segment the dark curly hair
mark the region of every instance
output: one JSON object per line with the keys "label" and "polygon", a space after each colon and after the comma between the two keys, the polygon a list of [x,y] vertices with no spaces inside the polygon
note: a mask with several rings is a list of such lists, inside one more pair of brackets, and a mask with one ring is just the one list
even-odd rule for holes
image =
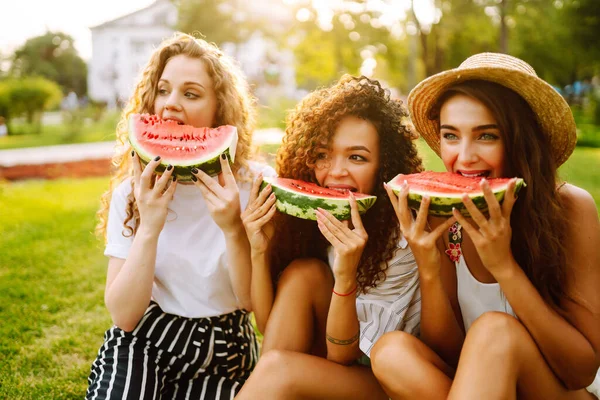
{"label": "dark curly hair", "polygon": [[[423,171],[422,163],[413,140],[418,136],[408,127],[408,113],[402,102],[391,98],[388,90],[383,88],[378,81],[367,78],[344,75],[334,86],[314,91],[302,100],[288,116],[287,127],[282,144],[277,153],[277,171],[280,177],[296,179],[317,183],[314,170],[317,157],[317,148],[324,143],[329,143],[337,126],[344,117],[353,116],[372,122],[378,131],[380,151],[380,163],[374,195],[378,198],[376,203],[363,217],[363,222],[369,238],[358,268],[357,281],[361,292],[365,292],[385,278],[388,262],[392,258],[399,239],[399,224],[383,185],[398,174],[409,174]],[[277,244],[271,251],[271,263],[275,277],[295,258],[313,257],[326,261],[327,240],[321,235],[316,223],[282,214],[278,214],[275,219]]]}

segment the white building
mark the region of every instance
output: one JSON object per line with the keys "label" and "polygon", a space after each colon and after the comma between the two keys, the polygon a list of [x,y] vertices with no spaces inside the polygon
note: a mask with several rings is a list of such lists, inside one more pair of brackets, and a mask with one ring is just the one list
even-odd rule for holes
{"label": "white building", "polygon": [[[88,69],[88,94],[93,100],[106,102],[111,108],[115,107],[118,101],[126,101],[130,96],[140,72],[147,62],[153,49],[164,39],[173,34],[177,21],[177,8],[168,0],[156,0],[150,6],[116,19],[91,28],[92,38],[92,56]],[[222,46],[223,51],[237,59],[251,84],[256,88],[256,93],[260,98],[265,91],[265,85],[269,86],[268,91],[272,91],[284,96],[294,97],[296,91],[294,61],[291,51],[280,51],[273,41],[267,39],[259,32],[255,32],[245,43],[237,45],[228,42]],[[273,11],[272,4],[264,0],[251,3],[253,13]],[[280,12],[280,19],[288,18],[285,14]],[[278,76],[276,80],[268,79],[274,75]],[[263,7],[256,6],[262,3]]]}

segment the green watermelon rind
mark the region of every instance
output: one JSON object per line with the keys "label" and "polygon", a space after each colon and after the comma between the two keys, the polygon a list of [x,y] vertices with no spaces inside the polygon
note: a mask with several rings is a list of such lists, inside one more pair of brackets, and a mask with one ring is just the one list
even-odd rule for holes
{"label": "green watermelon rind", "polygon": [[[162,159],[156,170],[157,174],[162,174],[170,163],[174,167],[173,176],[176,176],[178,182],[192,182],[192,169],[196,168],[203,171],[210,176],[215,176],[221,172],[221,167],[220,158],[223,153],[226,155],[230,164],[234,163],[238,139],[238,135],[236,127],[232,127],[233,131],[231,141],[225,143],[212,152],[196,160],[192,160],[185,162],[179,162],[172,160]],[[134,119],[137,115],[133,114],[129,120],[129,141],[132,147],[138,155],[144,167],[156,156],[145,151],[141,145],[137,142],[135,137],[132,133],[134,129],[135,123]]]}
{"label": "green watermelon rind", "polygon": [[[309,220],[316,220],[316,209],[321,208],[328,211],[339,220],[346,220],[351,218],[351,213],[349,200],[345,199],[338,199],[324,198],[314,194],[304,194],[281,185],[277,185],[276,178],[264,177],[260,187],[261,192],[269,183],[272,187],[272,191],[275,195],[276,199],[276,207],[278,211],[296,217]],[[363,214],[376,203],[377,196],[368,196],[356,200],[358,208],[359,214]]]}
{"label": "green watermelon rind", "polygon": [[[417,210],[420,208],[423,197],[430,196],[429,215],[444,217],[448,217],[452,216],[452,208],[456,208],[464,217],[470,217],[470,213],[466,208],[462,201],[462,194],[455,194],[449,195],[443,194],[433,191],[419,190],[411,189],[409,185],[409,193],[407,199],[408,207]],[[467,194],[482,213],[488,214],[488,206],[482,191],[480,192]],[[507,190],[508,182],[504,185],[493,188],[492,191],[499,203],[503,202]],[[523,179],[518,178],[515,187],[515,195],[526,185]],[[400,192],[401,187],[390,182],[388,183],[396,195]]]}

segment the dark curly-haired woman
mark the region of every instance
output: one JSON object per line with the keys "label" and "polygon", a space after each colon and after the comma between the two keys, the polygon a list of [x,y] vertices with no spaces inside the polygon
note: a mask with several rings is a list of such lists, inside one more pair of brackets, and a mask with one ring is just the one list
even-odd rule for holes
{"label": "dark curly-haired woman", "polygon": [[242,217],[252,247],[252,301],[258,327],[264,333],[263,356],[238,398],[341,398],[388,399],[366,363],[372,346],[383,333],[396,329],[415,334],[419,331],[420,306],[417,267],[413,256],[402,235],[383,184],[399,173],[413,173],[423,170],[413,140],[415,136],[406,125],[407,112],[401,102],[396,100],[376,81],[363,77],[344,76],[334,86],[310,93],[289,116],[286,133],[277,156],[277,166],[280,177],[304,180],[337,190],[373,194],[379,198],[374,206],[361,217],[351,195],[351,220],[343,223],[324,210],[317,210],[317,222],[299,219],[278,213],[274,207],[275,199],[269,187],[258,194],[260,176],[254,184],[249,204]]}

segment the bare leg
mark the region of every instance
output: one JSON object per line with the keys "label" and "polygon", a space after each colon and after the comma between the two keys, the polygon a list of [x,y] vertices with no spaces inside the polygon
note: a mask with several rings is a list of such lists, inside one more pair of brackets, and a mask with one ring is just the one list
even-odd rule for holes
{"label": "bare leg", "polygon": [[384,389],[388,396],[395,400],[402,399],[446,399],[452,382],[450,377],[454,371],[440,357],[422,342],[408,333],[396,331],[385,334],[375,344],[371,352],[371,361],[374,374]]}
{"label": "bare leg", "polygon": [[333,276],[328,266],[320,260],[312,259],[300,259],[292,262],[284,271],[278,282],[274,304],[265,329],[262,350],[262,354],[273,349],[288,350],[326,356],[325,329],[333,285]]}
{"label": "bare leg", "polygon": [[453,399],[529,399],[594,399],[586,390],[568,391],[552,372],[526,328],[515,318],[506,313],[488,312],[477,319],[468,331],[462,351],[454,382],[448,398]]}
{"label": "bare leg", "polygon": [[254,371],[235,399],[242,400],[246,399],[293,400],[297,399],[334,400],[361,399],[370,400],[388,400],[387,396],[383,391],[369,368],[361,366],[344,366],[319,357],[295,352],[276,350],[272,350],[262,356]]}

